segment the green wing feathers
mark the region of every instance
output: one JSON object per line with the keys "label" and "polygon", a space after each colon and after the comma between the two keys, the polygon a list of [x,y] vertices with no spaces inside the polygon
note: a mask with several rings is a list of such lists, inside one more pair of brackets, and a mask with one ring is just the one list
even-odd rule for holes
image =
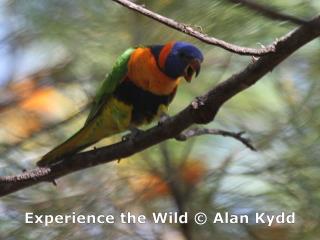
{"label": "green wing feathers", "polygon": [[123,53],[117,60],[110,74],[106,78],[98,91],[92,104],[90,112],[84,125],[81,129],[66,141],[52,150],[50,152],[43,156],[41,160],[37,162],[37,166],[44,166],[58,161],[63,157],[71,155],[91,145],[105,137],[118,133],[122,128],[128,124],[130,116],[124,116],[126,121],[121,127],[115,118],[116,114],[120,108],[125,112],[129,112],[126,106],[123,106],[114,99],[112,98],[112,94],[118,85],[125,77],[127,73],[127,65],[134,48],[130,48]]}
{"label": "green wing feathers", "polygon": [[94,117],[98,112],[101,107],[107,100],[109,96],[113,93],[115,89],[122,80],[123,80],[127,73],[127,64],[133,51],[136,49],[134,48],[129,48],[118,58],[111,72],[98,90],[96,94],[95,98],[92,104],[90,112],[88,116],[85,124],[86,124],[91,120],[94,118]]}

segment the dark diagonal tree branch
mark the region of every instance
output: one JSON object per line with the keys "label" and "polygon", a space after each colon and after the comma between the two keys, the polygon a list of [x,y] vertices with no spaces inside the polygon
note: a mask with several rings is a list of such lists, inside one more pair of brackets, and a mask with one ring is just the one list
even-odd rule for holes
{"label": "dark diagonal tree branch", "polygon": [[226,0],[233,3],[240,4],[259,13],[268,18],[273,20],[288,21],[292,23],[300,25],[302,24],[306,24],[309,22],[308,21],[286,14],[278,12],[277,10],[271,7],[263,5],[254,1],[248,0]]}
{"label": "dark diagonal tree branch", "polygon": [[203,33],[196,30],[187,24],[181,23],[174,20],[153,12],[149,10],[142,6],[136,4],[128,0],[112,0],[118,3],[141,14],[157,21],[169,27],[177,30],[200,40],[203,42],[220,47],[228,51],[241,55],[260,56],[268,54],[274,52],[274,46],[272,45],[262,48],[258,49],[254,48],[248,48],[235,45],[213,37],[210,37]]}
{"label": "dark diagonal tree branch", "polygon": [[256,149],[252,144],[250,139],[243,137],[243,134],[245,134],[245,132],[232,132],[219,129],[198,128],[197,128],[192,128],[194,129],[188,129],[180,133],[175,139],[181,141],[185,141],[189,138],[208,134],[213,135],[218,135],[226,137],[230,137],[235,139],[239,141],[249,148],[254,151],[256,151]]}
{"label": "dark diagonal tree branch", "polygon": [[271,71],[285,59],[301,47],[316,38],[320,35],[320,15],[311,21],[309,25],[304,25],[286,35],[274,43],[275,51],[273,54],[262,56],[256,61],[249,64],[246,68],[232,76],[209,91],[205,94],[197,98],[189,105],[179,113],[165,121],[159,126],[154,127],[140,134],[132,141],[126,141],[117,143],[98,149],[86,152],[76,154],[53,165],[46,168],[38,168],[13,176],[6,176],[0,177],[0,197],[35,184],[46,181],[51,181],[68,174],[94,166],[127,157],[146,149],[170,138],[174,138],[187,128],[194,124],[205,124],[213,121],[218,111],[225,102],[240,92],[248,88],[254,84],[266,74]]}

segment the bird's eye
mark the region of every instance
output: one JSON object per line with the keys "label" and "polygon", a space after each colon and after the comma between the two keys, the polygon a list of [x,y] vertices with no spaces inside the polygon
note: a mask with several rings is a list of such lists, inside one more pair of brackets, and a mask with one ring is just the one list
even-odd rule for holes
{"label": "bird's eye", "polygon": [[182,59],[186,59],[187,57],[187,56],[184,52],[180,52],[179,55],[180,58]]}
{"label": "bird's eye", "polygon": [[184,62],[188,62],[189,61],[191,57],[186,53],[184,52],[180,52],[179,54],[179,58]]}

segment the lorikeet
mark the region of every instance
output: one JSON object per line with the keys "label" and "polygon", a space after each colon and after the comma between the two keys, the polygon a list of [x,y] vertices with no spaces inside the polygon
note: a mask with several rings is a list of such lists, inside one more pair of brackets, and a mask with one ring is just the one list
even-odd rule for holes
{"label": "lorikeet", "polygon": [[145,47],[128,48],[117,60],[111,72],[106,78],[101,87],[98,91],[94,100],[88,117],[83,127],[69,139],[42,157],[42,159],[36,165],[43,166],[59,161],[61,157],[66,157],[87,147],[106,137],[137,127],[142,124],[151,122],[153,119],[163,112],[173,99],[180,81],[180,77],[184,77],[189,83],[194,75],[198,76],[200,69],[200,65],[203,60],[203,56],[200,50],[191,44],[183,42],[170,42],[164,45],[156,45]]}

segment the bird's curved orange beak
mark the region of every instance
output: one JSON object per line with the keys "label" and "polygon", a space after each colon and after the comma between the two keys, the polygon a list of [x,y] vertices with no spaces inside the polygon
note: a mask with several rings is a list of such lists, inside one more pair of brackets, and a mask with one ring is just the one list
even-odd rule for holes
{"label": "bird's curved orange beak", "polygon": [[197,77],[200,72],[201,66],[201,62],[197,59],[192,59],[185,69],[184,74],[184,76],[183,76],[187,82],[191,82],[192,78],[195,72],[195,77]]}

